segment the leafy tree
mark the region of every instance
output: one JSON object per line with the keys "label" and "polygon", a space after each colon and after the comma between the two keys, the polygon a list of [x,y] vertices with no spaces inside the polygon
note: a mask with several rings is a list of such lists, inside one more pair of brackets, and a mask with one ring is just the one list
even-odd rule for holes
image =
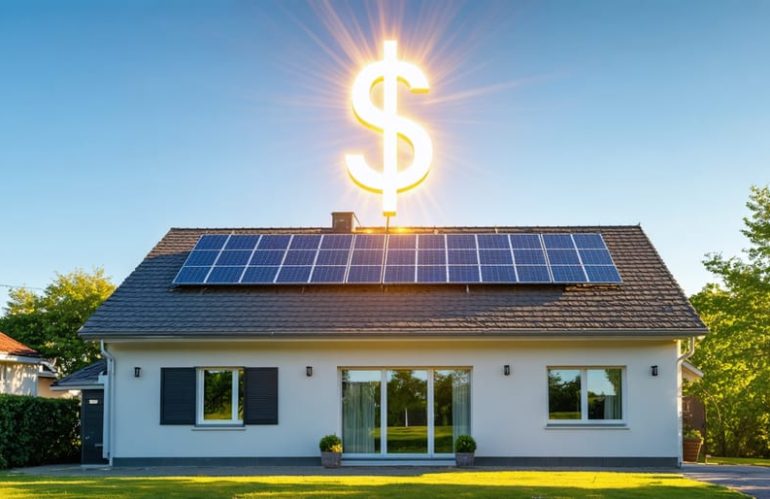
{"label": "leafy tree", "polygon": [[708,418],[707,443],[712,454],[730,456],[770,456],[770,188],[752,187],[747,205],[751,216],[744,218],[745,228],[741,231],[751,243],[743,259],[735,257],[726,258],[719,254],[709,255],[704,263],[707,269],[720,278],[721,283],[707,285],[690,300],[711,331],[699,344],[693,360],[704,372],[704,379],[685,388],[690,393],[698,396],[705,402]]}
{"label": "leafy tree", "polygon": [[87,365],[99,358],[99,347],[96,343],[83,341],[77,334],[79,329],[96,309],[113,291],[115,287],[100,267],[89,273],[79,270],[64,275],[58,274],[54,280],[41,295],[24,288],[16,288],[10,292],[5,315],[0,320],[0,330],[21,342],[39,351],[42,356],[52,360],[61,373],[68,374]]}

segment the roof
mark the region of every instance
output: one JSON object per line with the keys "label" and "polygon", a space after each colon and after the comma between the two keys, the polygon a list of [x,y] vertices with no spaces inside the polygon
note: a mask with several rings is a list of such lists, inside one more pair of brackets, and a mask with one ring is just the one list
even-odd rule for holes
{"label": "roof", "polygon": [[686,360],[682,362],[682,369],[684,373],[691,378],[696,379],[702,379],[705,374],[701,370],[691,363]]}
{"label": "roof", "polygon": [[98,379],[100,374],[106,373],[107,367],[106,360],[102,359],[97,361],[92,364],[73,373],[53,383],[52,388],[61,390],[78,389],[101,386]]}
{"label": "roof", "polygon": [[0,333],[0,352],[18,356],[35,357],[39,357],[40,355],[37,351],[21,343],[7,335],[1,332]]}
{"label": "roof", "polygon": [[622,334],[685,336],[703,335],[707,330],[640,226],[564,227],[457,227],[408,229],[420,233],[523,233],[598,232],[602,234],[623,279],[622,285],[466,285],[261,286],[234,287],[218,286],[176,287],[171,282],[201,234],[328,233],[329,229],[312,228],[304,229],[171,229],[105,303],[94,313],[81,330],[81,335],[89,338],[191,336],[304,336],[319,337],[361,335],[540,335],[581,334],[585,335]]}

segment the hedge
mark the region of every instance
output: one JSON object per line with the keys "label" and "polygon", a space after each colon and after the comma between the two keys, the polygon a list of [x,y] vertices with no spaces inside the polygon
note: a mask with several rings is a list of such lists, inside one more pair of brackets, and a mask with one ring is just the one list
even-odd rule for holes
{"label": "hedge", "polygon": [[0,467],[15,467],[78,461],[80,452],[79,425],[79,412],[80,402],[76,399],[50,399],[38,397],[0,394]]}

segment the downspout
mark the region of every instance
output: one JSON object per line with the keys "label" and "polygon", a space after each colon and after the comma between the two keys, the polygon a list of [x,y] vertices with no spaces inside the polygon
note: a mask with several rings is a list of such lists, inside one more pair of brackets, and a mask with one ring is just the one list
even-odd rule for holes
{"label": "downspout", "polygon": [[113,423],[113,402],[114,398],[113,393],[115,370],[115,360],[112,354],[106,348],[104,340],[100,340],[100,349],[102,354],[107,360],[107,376],[104,388],[104,412],[103,445],[102,454],[104,458],[109,460],[109,465],[113,466]]}
{"label": "downspout", "polygon": [[[682,408],[682,365],[684,361],[692,357],[695,351],[695,337],[690,337],[688,340],[688,348],[686,352],[677,357],[676,366],[677,372],[678,414],[679,412],[678,425],[678,441],[682,442],[683,435]],[[680,468],[683,463],[683,451],[682,446],[680,443],[678,453],[678,464]]]}
{"label": "downspout", "polygon": [[689,344],[688,349],[685,353],[678,357],[677,362],[677,367],[680,368],[682,362],[692,357],[695,351],[695,337],[689,337]]}

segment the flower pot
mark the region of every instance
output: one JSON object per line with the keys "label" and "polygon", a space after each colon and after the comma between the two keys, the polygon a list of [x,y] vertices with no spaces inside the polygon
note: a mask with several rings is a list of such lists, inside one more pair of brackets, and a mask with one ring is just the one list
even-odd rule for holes
{"label": "flower pot", "polygon": [[701,447],[703,443],[703,439],[683,439],[683,460],[689,462],[697,462]]}
{"label": "flower pot", "polygon": [[474,462],[474,452],[467,453],[469,452],[456,452],[455,454],[457,467],[468,467],[473,466]]}
{"label": "flower pot", "polygon": [[322,465],[326,468],[339,468],[341,465],[341,452],[321,452]]}

